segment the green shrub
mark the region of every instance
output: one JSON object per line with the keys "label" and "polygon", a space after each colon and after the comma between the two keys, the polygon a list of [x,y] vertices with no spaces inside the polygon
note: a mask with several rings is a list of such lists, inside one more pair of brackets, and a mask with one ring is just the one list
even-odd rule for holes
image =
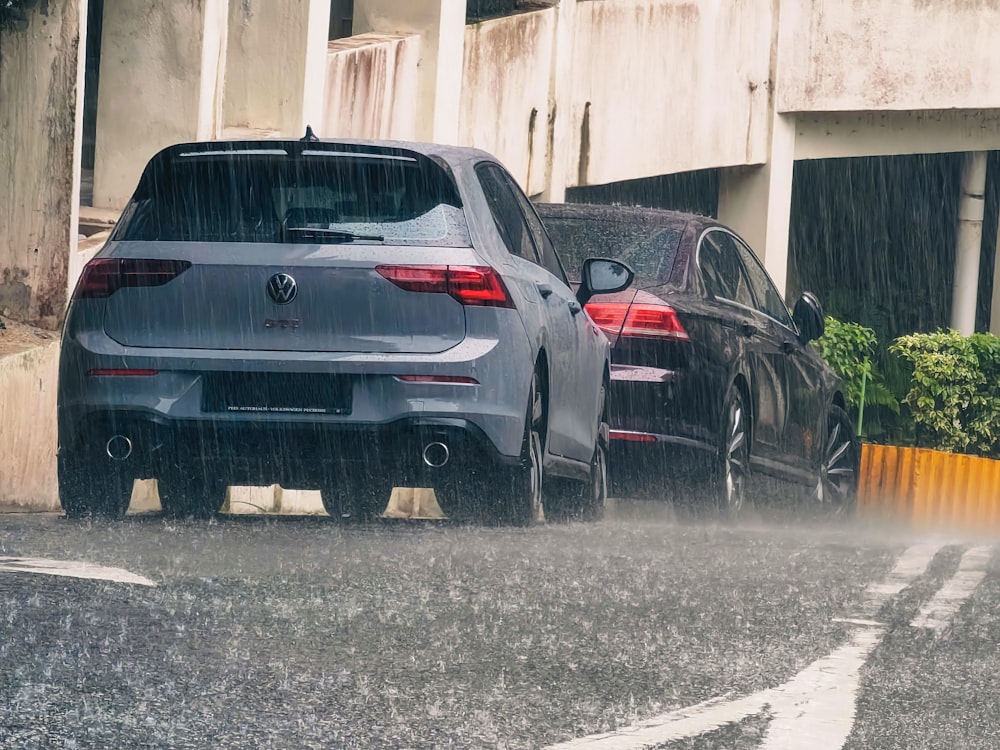
{"label": "green shrub", "polygon": [[917,445],[946,451],[993,455],[997,452],[1000,429],[1000,339],[990,334],[977,334],[967,337],[951,329],[899,337],[888,349],[912,367],[909,391],[904,398],[914,424]]}
{"label": "green shrub", "polygon": [[[856,418],[863,404],[866,410],[870,407],[885,407],[897,415],[899,411],[898,399],[886,385],[881,373],[873,363],[877,342],[874,330],[856,323],[843,322],[827,316],[825,320],[825,332],[814,344],[823,358],[844,382],[844,395],[852,415]],[[862,428],[862,433],[866,433],[871,411],[865,411],[865,423]]]}

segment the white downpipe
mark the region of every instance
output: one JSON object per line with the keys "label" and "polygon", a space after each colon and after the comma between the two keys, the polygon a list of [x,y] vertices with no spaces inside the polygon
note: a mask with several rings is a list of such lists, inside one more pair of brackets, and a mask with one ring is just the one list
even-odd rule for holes
{"label": "white downpipe", "polygon": [[965,335],[974,334],[977,301],[987,165],[987,151],[966,152],[963,171],[956,244],[956,257],[952,296],[951,327]]}

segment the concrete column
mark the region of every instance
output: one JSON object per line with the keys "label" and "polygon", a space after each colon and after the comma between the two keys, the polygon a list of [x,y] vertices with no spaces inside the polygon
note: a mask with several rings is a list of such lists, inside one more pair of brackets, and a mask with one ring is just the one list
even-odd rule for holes
{"label": "concrete column", "polygon": [[[989,332],[995,335],[1000,335],[1000,226],[998,226],[994,264],[994,272],[990,313]],[[996,175],[993,179],[997,179]]]}
{"label": "concrete column", "polygon": [[416,137],[421,140],[450,144],[458,144],[461,83],[462,79],[465,32],[466,0],[354,0],[354,34],[377,32],[420,35],[420,60],[418,68],[418,101],[416,115]]}
{"label": "concrete column", "polygon": [[28,28],[0,33],[0,122],[0,314],[49,329],[59,327],[67,297],[69,259],[76,250],[82,140],[83,82],[87,0],[64,0],[58,3],[39,3],[28,9]]}
{"label": "concrete column", "polygon": [[794,162],[795,120],[793,115],[775,115],[772,127],[769,162],[765,165],[733,168],[720,170],[719,204],[719,220],[735,229],[748,243],[762,261],[781,294],[786,294],[790,214]]}
{"label": "concrete column", "polygon": [[984,199],[987,165],[987,152],[966,152],[962,177],[962,189],[959,206],[959,216],[956,237],[956,258],[952,294],[951,327],[965,335],[971,335],[975,330],[983,220],[984,216]]}
{"label": "concrete column", "polygon": [[289,137],[301,137],[310,124],[318,134],[322,134],[323,102],[331,0],[291,0],[284,2],[269,0],[229,0],[228,39],[226,60],[223,117],[225,137],[237,137],[251,130]]}
{"label": "concrete column", "polygon": [[555,39],[550,87],[549,137],[547,141],[547,155],[546,159],[547,173],[546,187],[541,196],[542,201],[560,203],[565,201],[568,170],[577,167],[577,158],[567,158],[572,152],[572,94],[573,78],[572,74],[575,43],[575,21],[577,0],[560,0],[556,18]]}
{"label": "concrete column", "polygon": [[186,2],[136,3],[131,0],[105,0],[96,132],[93,206],[121,209],[132,194],[145,163],[158,150],[173,143],[217,138],[221,134],[223,90],[228,29],[228,0],[190,0]]}

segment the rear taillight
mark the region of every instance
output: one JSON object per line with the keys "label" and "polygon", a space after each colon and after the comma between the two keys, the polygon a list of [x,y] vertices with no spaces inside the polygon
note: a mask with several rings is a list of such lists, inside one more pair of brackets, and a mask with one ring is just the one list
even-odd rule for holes
{"label": "rear taillight", "polygon": [[396,375],[396,379],[405,382],[428,383],[468,385],[478,385],[479,381],[473,377],[463,376],[431,375]]}
{"label": "rear taillight", "polygon": [[190,261],[154,259],[112,259],[104,258],[93,260],[86,264],[74,292],[73,299],[98,298],[105,298],[126,287],[151,287],[160,286],[172,280],[192,266]]}
{"label": "rear taillight", "polygon": [[611,440],[616,440],[630,442],[656,442],[656,436],[649,433],[631,431],[615,430],[610,430],[609,436]]}
{"label": "rear taillight", "polygon": [[585,308],[595,324],[607,333],[616,336],[647,338],[663,338],[677,340],[689,340],[689,336],[679,319],[675,310],[667,305],[616,303],[596,303],[588,303]]}
{"label": "rear taillight", "polygon": [[407,291],[448,294],[463,305],[513,308],[513,302],[503,281],[499,275],[493,268],[486,266],[409,266],[383,265],[375,268],[377,272],[395,285]]}

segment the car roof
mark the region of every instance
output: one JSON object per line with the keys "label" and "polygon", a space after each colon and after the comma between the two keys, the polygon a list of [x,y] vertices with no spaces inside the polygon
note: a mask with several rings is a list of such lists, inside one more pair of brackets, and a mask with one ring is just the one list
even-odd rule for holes
{"label": "car roof", "polygon": [[535,203],[536,208],[541,218],[572,218],[599,221],[640,221],[682,230],[690,224],[694,224],[700,227],[723,226],[710,217],[692,213],[673,210],[633,206],[573,203]]}

